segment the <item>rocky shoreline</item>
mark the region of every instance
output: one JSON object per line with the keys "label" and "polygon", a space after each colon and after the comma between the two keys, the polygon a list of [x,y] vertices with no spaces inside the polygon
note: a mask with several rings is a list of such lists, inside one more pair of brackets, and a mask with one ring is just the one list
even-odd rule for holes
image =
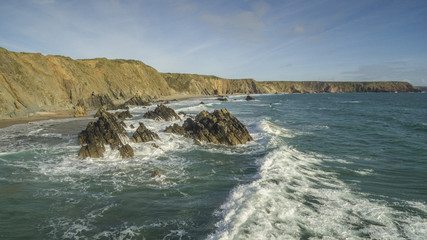
{"label": "rocky shoreline", "polygon": [[[130,142],[139,143],[160,140],[158,134],[149,130],[141,121],[139,126],[130,138],[125,130],[126,124],[122,121],[133,117],[128,110],[112,113],[108,112],[104,106],[99,109],[95,116],[98,118],[96,122],[93,121],[89,122],[85,130],[81,131],[78,135],[79,144],[82,146],[78,154],[80,158],[98,158],[103,157],[107,147],[118,151],[122,158],[129,158],[134,156],[133,148],[129,144]],[[164,132],[181,135],[193,139],[195,144],[200,145],[204,142],[207,143],[230,145],[228,146],[243,144],[253,140],[245,126],[226,109],[224,108],[220,110],[215,110],[211,113],[202,110],[196,117],[188,117],[181,127],[176,123],[166,128]],[[144,114],[144,118],[159,121],[172,121],[181,119],[172,108],[168,107],[163,104],[158,104],[154,111],[148,111]],[[154,143],[151,145],[156,148],[157,144]],[[121,107],[126,108],[126,106]]]}

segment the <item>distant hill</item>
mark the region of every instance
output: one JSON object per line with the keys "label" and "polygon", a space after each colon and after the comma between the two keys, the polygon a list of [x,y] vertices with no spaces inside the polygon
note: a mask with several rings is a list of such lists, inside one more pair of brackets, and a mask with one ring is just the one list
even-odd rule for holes
{"label": "distant hill", "polygon": [[146,98],[155,98],[177,94],[215,95],[261,93],[302,93],[325,92],[406,92],[420,91],[407,82],[266,82],[259,82],[252,79],[226,79],[214,76],[173,73],[161,73],[140,61],[132,60],[110,60],[103,58],[76,60],[63,56],[43,55],[39,53],[19,53],[0,48],[0,118],[11,118],[23,116],[39,111],[48,111],[72,109],[75,105],[82,105],[90,109],[96,107],[95,100],[101,104],[113,100],[123,101],[135,96],[140,96]]}

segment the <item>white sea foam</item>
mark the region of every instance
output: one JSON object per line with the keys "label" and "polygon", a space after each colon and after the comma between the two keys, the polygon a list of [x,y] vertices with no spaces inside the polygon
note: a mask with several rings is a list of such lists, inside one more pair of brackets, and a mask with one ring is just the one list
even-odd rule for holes
{"label": "white sea foam", "polygon": [[372,200],[352,192],[345,183],[337,179],[334,173],[322,170],[321,165],[323,156],[303,153],[289,147],[283,146],[268,155],[260,161],[259,179],[247,185],[241,185],[232,190],[228,199],[217,214],[223,218],[217,225],[216,232],[208,236],[208,239],[298,239],[302,238],[321,239],[400,239],[406,236],[416,239],[422,239],[427,228],[427,220],[417,216],[411,216],[387,206],[386,203],[376,200]]}
{"label": "white sea foam", "polygon": [[281,127],[280,127],[265,119],[264,119],[260,122],[259,127],[260,129],[265,132],[271,135],[275,136],[279,136],[289,138],[294,138],[298,133],[294,131]]}

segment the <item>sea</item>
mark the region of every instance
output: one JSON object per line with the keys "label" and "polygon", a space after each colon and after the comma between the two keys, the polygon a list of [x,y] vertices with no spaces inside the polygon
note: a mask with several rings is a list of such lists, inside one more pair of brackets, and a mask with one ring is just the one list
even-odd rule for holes
{"label": "sea", "polygon": [[[200,146],[185,137],[163,132],[166,127],[174,123],[182,124],[184,120],[171,122],[144,119],[143,114],[156,106],[145,107],[131,106],[130,111],[134,117],[125,121],[130,137],[134,130],[130,126],[143,122],[149,129],[158,133],[161,139],[155,141],[159,148],[153,147],[152,143],[130,143],[136,156],[122,160],[117,151],[108,149],[102,159],[80,159],[77,134],[85,128],[92,117],[42,121],[16,125],[0,129],[0,239],[427,239],[427,93],[326,93],[322,94],[290,94],[252,95],[256,101],[245,101],[245,95],[229,96],[229,102],[221,102],[212,97],[170,102],[169,106],[188,115],[195,115],[201,111],[226,108],[246,126],[255,141],[237,147],[204,143]],[[161,176],[150,177],[157,168]]]}

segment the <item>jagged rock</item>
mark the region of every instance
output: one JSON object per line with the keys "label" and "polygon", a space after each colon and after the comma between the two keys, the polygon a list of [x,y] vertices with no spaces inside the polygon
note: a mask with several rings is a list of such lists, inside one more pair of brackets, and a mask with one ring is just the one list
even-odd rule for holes
{"label": "jagged rock", "polygon": [[130,128],[134,129],[135,128],[133,124],[132,125],[131,123]]}
{"label": "jagged rock", "polygon": [[178,113],[178,115],[183,115],[185,118],[186,114],[186,113],[181,111],[181,112]]}
{"label": "jagged rock", "polygon": [[128,144],[125,145],[119,149],[120,155],[121,153],[122,158],[130,158],[134,156],[134,152],[132,147]]}
{"label": "jagged rock", "polygon": [[167,127],[165,130],[165,132],[169,133],[173,133],[181,135],[184,135],[186,132],[184,128],[175,123],[171,126]]}
{"label": "jagged rock", "polygon": [[103,157],[103,153],[105,150],[105,146],[102,144],[98,142],[95,141],[90,144],[83,146],[82,147],[80,150],[78,155],[84,159],[85,158],[90,157],[95,158],[99,158]]}
{"label": "jagged rock", "polygon": [[92,95],[88,98],[83,100],[79,100],[78,104],[76,105],[86,108],[91,109],[104,107],[106,109],[115,109],[115,106],[113,102],[109,96],[107,95],[98,95],[94,93],[92,93]]}
{"label": "jagged rock", "polygon": [[253,141],[253,139],[250,135],[245,126],[227,111],[228,110],[224,108],[220,110],[215,110],[211,114],[206,111],[202,111],[196,116],[195,120],[188,118],[181,127],[175,123],[173,126],[169,126],[165,131],[182,135],[194,138],[197,145],[197,141],[204,141],[218,144],[233,145],[243,144],[249,141]]}
{"label": "jagged rock", "polygon": [[181,120],[180,118],[173,109],[162,104],[161,104],[157,106],[157,108],[153,111],[149,111],[143,115],[146,118],[157,120],[164,120],[168,121],[177,120]]}
{"label": "jagged rock", "polygon": [[246,101],[252,101],[257,100],[249,95],[246,97]]}
{"label": "jagged rock", "polygon": [[96,122],[91,122],[87,125],[86,129],[79,133],[78,136],[79,143],[82,147],[78,155],[83,158],[90,157],[97,158],[102,157],[105,150],[105,145],[109,144],[112,149],[118,149],[126,145],[129,138],[123,126],[114,115],[101,108],[98,112],[99,118]]}
{"label": "jagged rock", "polygon": [[206,104],[203,102],[203,101],[199,103],[201,104]]}
{"label": "jagged rock", "polygon": [[125,110],[127,111],[120,112],[116,112],[115,114],[117,117],[118,118],[121,120],[125,120],[127,118],[131,118],[134,116],[128,111],[130,110]]}
{"label": "jagged rock", "polygon": [[148,129],[147,129],[143,123],[140,123],[140,125],[133,135],[132,137],[132,141],[137,142],[145,142],[152,141],[155,139],[159,139],[159,136],[155,133]]}
{"label": "jagged rock", "polygon": [[139,96],[135,96],[133,97],[127,101],[126,100],[125,105],[129,105],[146,106],[150,106],[150,105],[149,101],[147,101],[143,99]]}
{"label": "jagged rock", "polygon": [[150,145],[155,148],[160,148],[157,144],[153,143]]}
{"label": "jagged rock", "polygon": [[153,177],[160,176],[160,171],[157,169],[152,173],[151,177]]}
{"label": "jagged rock", "polygon": [[84,108],[81,106],[75,106],[74,109],[74,117],[78,117],[87,116],[87,113],[86,113]]}

